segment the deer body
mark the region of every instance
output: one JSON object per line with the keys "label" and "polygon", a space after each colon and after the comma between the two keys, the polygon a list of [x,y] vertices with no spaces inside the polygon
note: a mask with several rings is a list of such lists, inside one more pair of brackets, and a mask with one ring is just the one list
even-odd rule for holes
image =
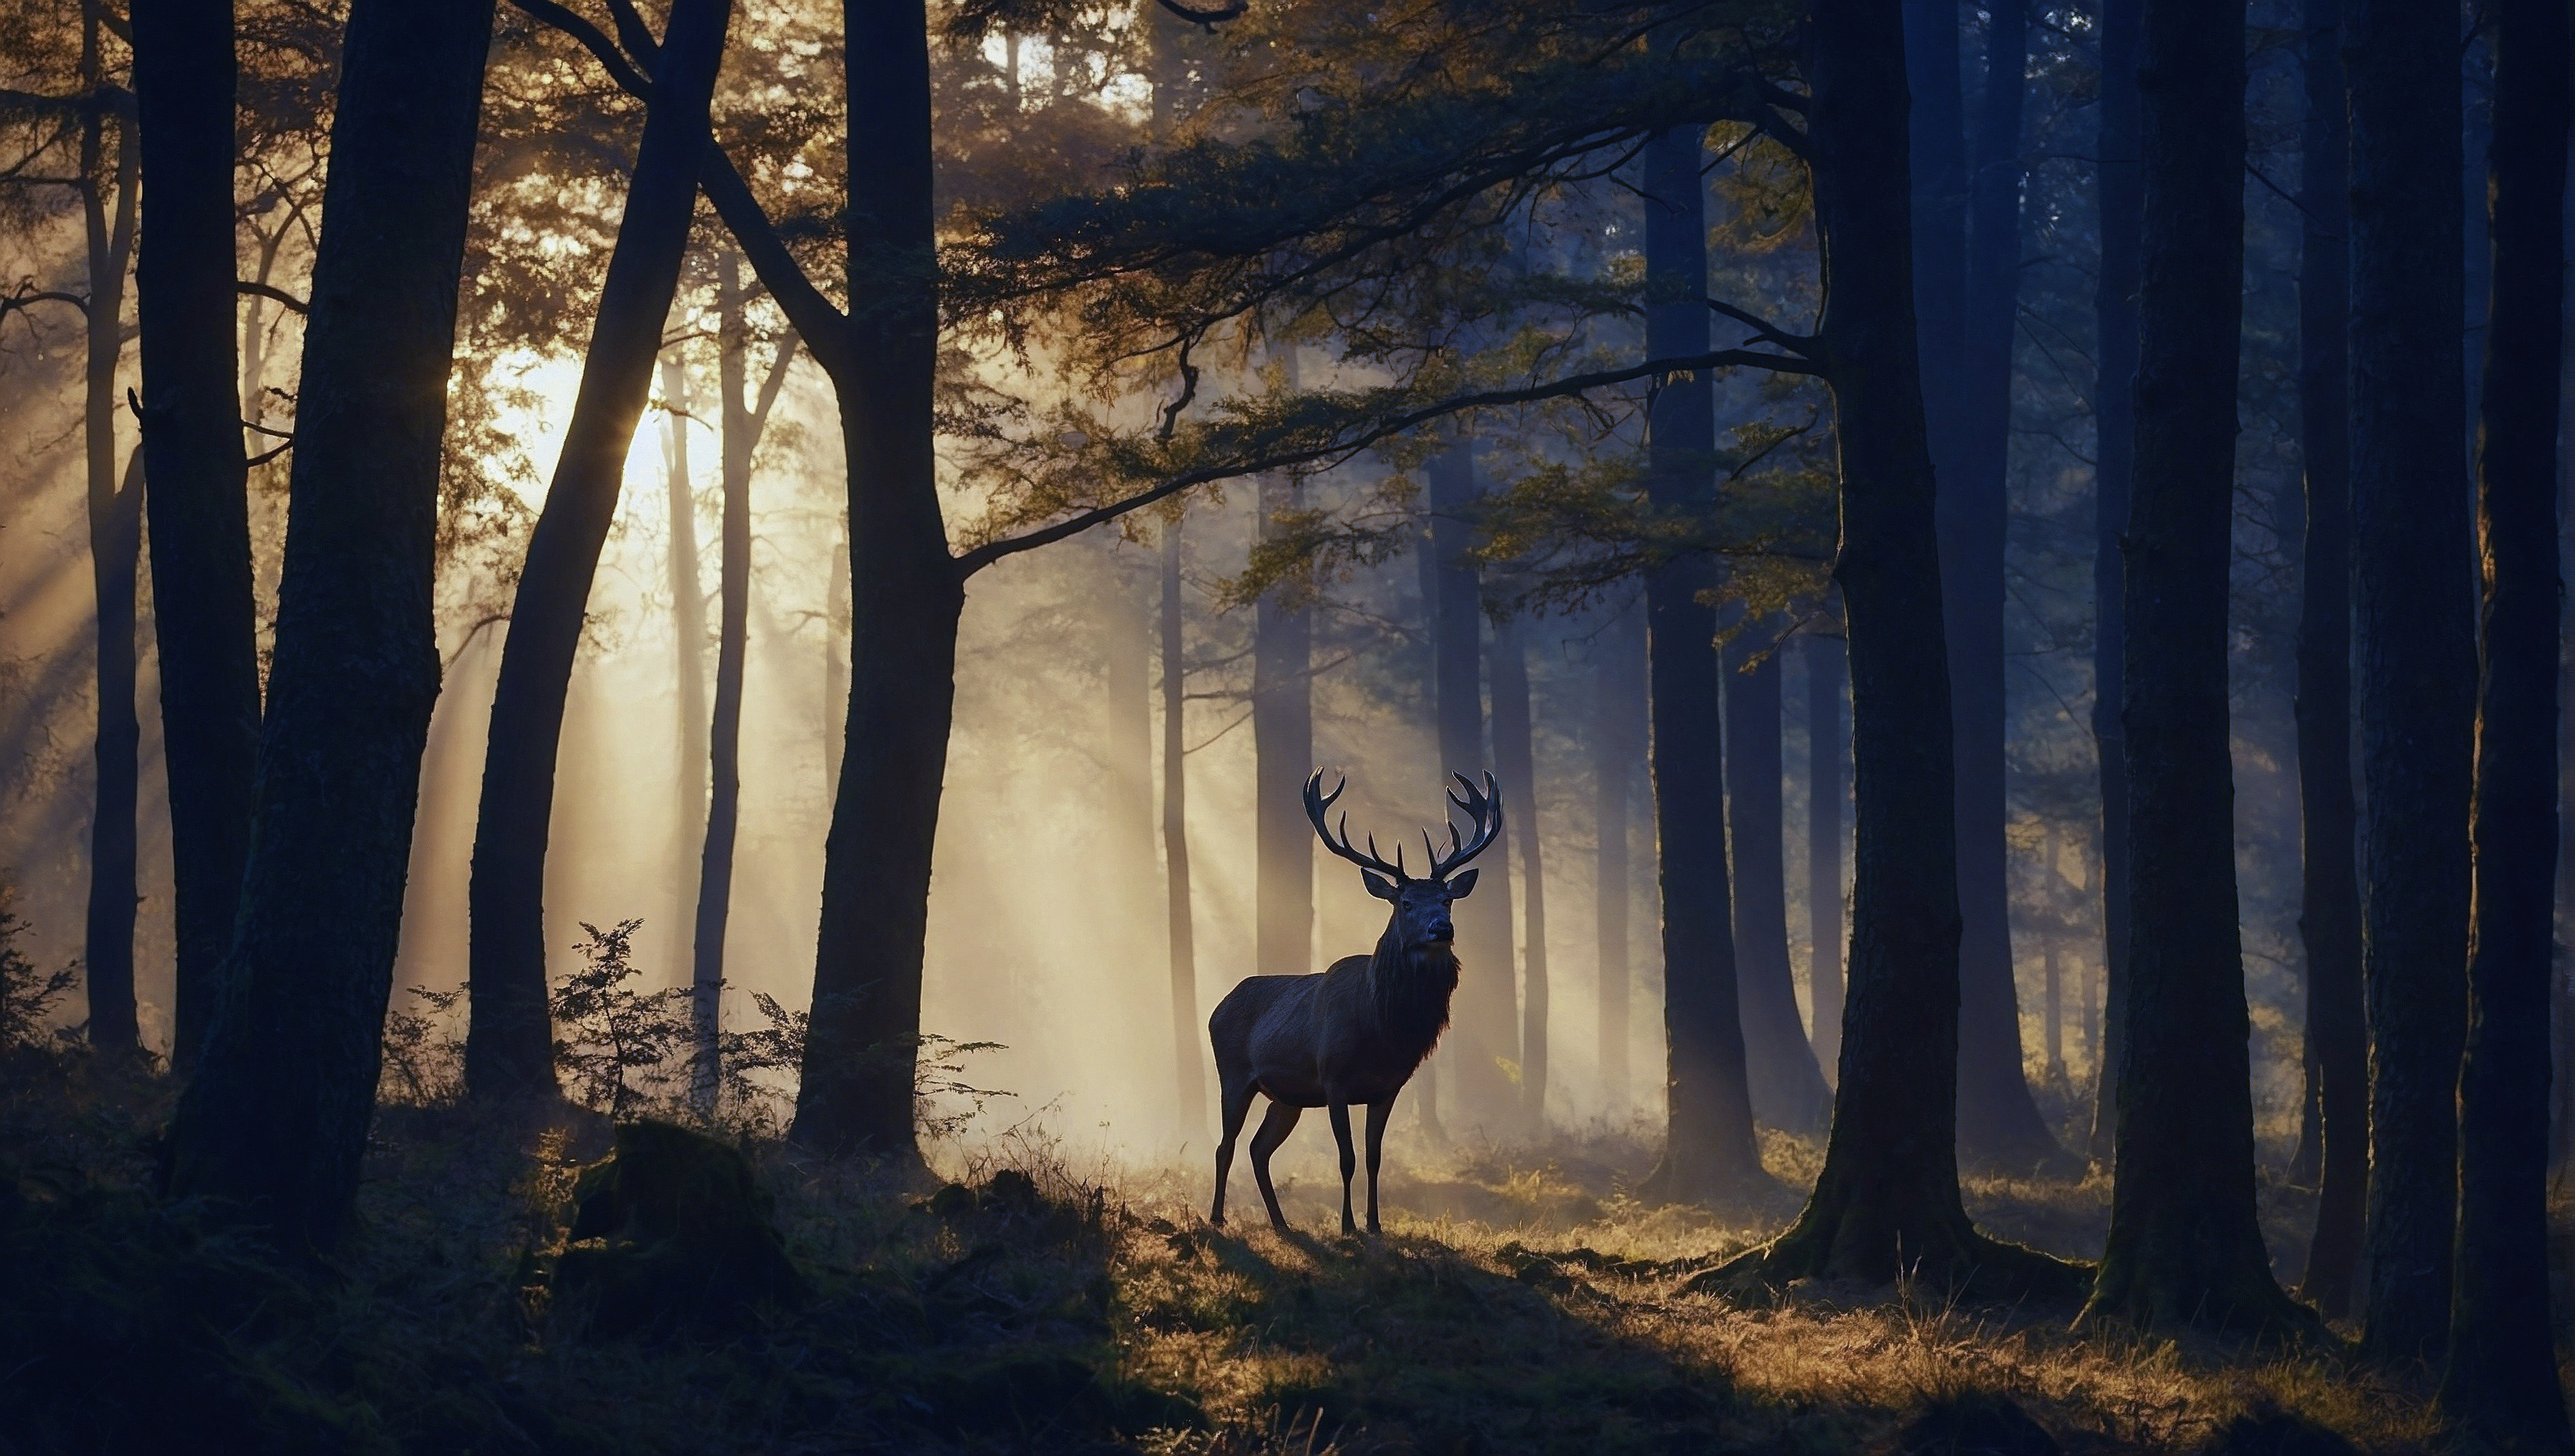
{"label": "deer body", "polygon": [[1223,1225],[1227,1179],[1238,1135],[1256,1091],[1270,1098],[1270,1109],[1254,1138],[1250,1158],[1273,1225],[1286,1230],[1268,1165],[1306,1107],[1326,1107],[1338,1145],[1343,1233],[1355,1233],[1350,1187],[1356,1165],[1347,1109],[1354,1104],[1367,1106],[1367,1231],[1379,1232],[1377,1188],[1383,1130],[1394,1100],[1445,1029],[1458,975],[1449,905],[1472,889],[1476,870],[1454,871],[1499,832],[1499,806],[1489,784],[1450,797],[1475,818],[1476,838],[1466,846],[1452,828],[1449,854],[1433,852],[1430,876],[1414,879],[1400,865],[1349,849],[1345,829],[1337,842],[1323,823],[1323,811],[1338,793],[1320,795],[1318,773],[1304,790],[1308,814],[1327,847],[1361,865],[1369,891],[1392,904],[1388,926],[1370,955],[1344,957],[1317,975],[1248,977],[1223,999],[1210,1018],[1210,1035],[1219,1074],[1224,1133],[1218,1151],[1212,1224]]}

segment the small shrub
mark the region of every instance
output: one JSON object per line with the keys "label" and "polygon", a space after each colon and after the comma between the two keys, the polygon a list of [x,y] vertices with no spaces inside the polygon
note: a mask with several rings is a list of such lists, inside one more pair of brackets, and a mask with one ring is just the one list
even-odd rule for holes
{"label": "small shrub", "polygon": [[56,1005],[79,981],[78,963],[50,972],[40,971],[17,946],[17,940],[28,928],[27,922],[13,911],[5,892],[0,890],[0,1048],[48,1042],[46,1023]]}
{"label": "small shrub", "polygon": [[641,992],[626,984],[643,973],[632,964],[632,936],[643,922],[631,918],[605,930],[583,921],[586,941],[578,947],[583,963],[552,996],[550,1006],[555,1033],[555,1059],[577,1101],[618,1119],[666,1102],[684,1067],[683,1051],[693,1039],[688,988]]}

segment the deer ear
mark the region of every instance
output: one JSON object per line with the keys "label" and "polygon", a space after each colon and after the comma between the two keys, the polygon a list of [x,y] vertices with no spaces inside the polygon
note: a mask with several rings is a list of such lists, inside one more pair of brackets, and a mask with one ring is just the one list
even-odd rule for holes
{"label": "deer ear", "polygon": [[1398,889],[1392,880],[1372,869],[1362,868],[1363,882],[1369,893],[1378,898],[1391,902],[1397,899]]}
{"label": "deer ear", "polygon": [[1470,893],[1478,878],[1479,870],[1475,868],[1467,868],[1447,881],[1451,899],[1462,899]]}

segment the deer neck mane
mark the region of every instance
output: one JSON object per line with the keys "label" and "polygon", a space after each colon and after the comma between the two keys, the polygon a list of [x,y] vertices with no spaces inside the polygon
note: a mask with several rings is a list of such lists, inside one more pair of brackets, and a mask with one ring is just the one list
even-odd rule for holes
{"label": "deer neck mane", "polygon": [[1459,964],[1452,950],[1444,945],[1405,945],[1398,933],[1398,921],[1390,919],[1374,950],[1369,963],[1370,1000],[1382,1030],[1393,1041],[1417,1045],[1425,1056],[1448,1023],[1450,1002],[1459,977]]}

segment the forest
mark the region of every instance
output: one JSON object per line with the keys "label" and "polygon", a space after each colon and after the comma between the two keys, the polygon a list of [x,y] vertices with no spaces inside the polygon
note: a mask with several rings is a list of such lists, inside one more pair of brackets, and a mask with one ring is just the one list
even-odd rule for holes
{"label": "forest", "polygon": [[2575,754],[2560,562],[2574,549],[2567,269],[2575,5],[2531,0],[11,0],[0,42],[0,1453],[1140,1452],[1168,1456],[1548,1452],[2575,1456]]}

